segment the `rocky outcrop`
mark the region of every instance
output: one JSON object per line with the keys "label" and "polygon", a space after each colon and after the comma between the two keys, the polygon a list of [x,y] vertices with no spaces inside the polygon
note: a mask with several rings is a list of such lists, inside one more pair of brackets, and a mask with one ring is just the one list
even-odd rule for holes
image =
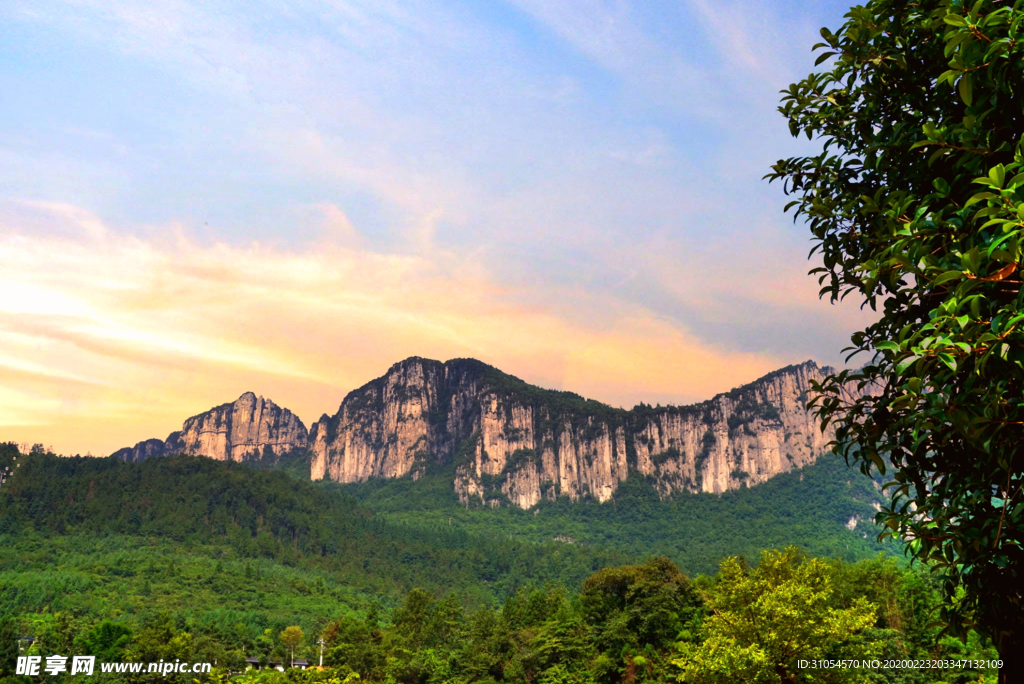
{"label": "rocky outcrop", "polygon": [[831,371],[809,362],[779,370],[752,383],[696,406],[634,411],[646,414],[636,423],[638,430],[633,437],[638,471],[653,478],[659,490],[665,493],[688,490],[718,493],[745,485],[758,484],[777,474],[812,463],[825,451],[833,433],[821,433],[816,420],[805,408],[811,380],[820,380]]}
{"label": "rocky outcrop", "polygon": [[[173,452],[169,452],[165,441],[154,438],[142,441],[138,443],[133,447],[126,447],[114,452],[112,456],[119,459],[131,462],[140,462],[152,457],[166,455]],[[169,436],[167,442],[171,442],[180,433],[174,432]]]}
{"label": "rocky outcrop", "polygon": [[172,433],[166,440],[146,440],[114,454],[129,461],[182,453],[235,461],[308,449],[312,478],[347,483],[377,478],[417,477],[429,469],[450,468],[455,491],[465,504],[533,506],[543,499],[588,497],[607,502],[621,482],[634,472],[646,477],[664,497],[679,492],[720,492],[763,482],[775,475],[813,462],[825,449],[833,434],[821,433],[815,420],[804,408],[810,384],[832,371],[810,362],[781,369],[749,384],[692,407],[653,407],[641,404],[628,412],[566,392],[543,390],[471,358],[442,362],[414,357],[394,365],[385,375],[348,394],[334,416],[323,415],[308,431],[293,413],[251,393],[186,420],[181,431]]}
{"label": "rocky outcrop", "polygon": [[393,366],[386,375],[348,394],[334,417],[324,416],[310,429],[311,478],[353,483],[375,477],[417,476],[430,466],[454,465],[454,488],[464,502],[476,501],[491,505],[512,504],[528,509],[546,497],[592,497],[605,502],[632,471],[648,476],[664,496],[683,491],[717,493],[762,482],[776,474],[813,462],[824,451],[831,434],[822,434],[804,406],[810,382],[830,372],[810,362],[781,369],[753,383],[694,406],[657,408],[641,405],[627,412],[570,393],[542,390],[477,361],[463,358],[444,363],[413,357]]}
{"label": "rocky outcrop", "polygon": [[218,460],[241,461],[260,457],[268,452],[277,455],[307,448],[308,433],[302,422],[288,410],[277,406],[273,401],[247,392],[235,402],[219,406],[186,420],[181,431],[171,433],[165,441],[150,439],[116,452],[112,456],[135,462],[151,457],[184,453],[192,455],[206,456]]}

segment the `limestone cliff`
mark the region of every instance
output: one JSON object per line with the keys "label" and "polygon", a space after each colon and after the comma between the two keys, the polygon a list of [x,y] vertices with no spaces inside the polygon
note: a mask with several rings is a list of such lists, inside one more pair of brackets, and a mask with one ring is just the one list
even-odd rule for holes
{"label": "limestone cliff", "polygon": [[395,365],[383,376],[348,394],[333,418],[325,415],[310,428],[311,478],[353,483],[375,477],[416,476],[431,464],[454,464],[456,492],[465,503],[474,500],[495,506],[507,502],[528,509],[545,497],[592,497],[605,502],[633,470],[649,476],[663,496],[680,491],[718,492],[762,482],[777,474],[815,461],[832,435],[821,433],[803,405],[812,379],[821,379],[828,371],[811,362],[784,368],[750,384],[694,406],[618,409],[568,393],[539,389],[477,361],[463,358],[445,363],[413,357]]}
{"label": "limestone cliff", "polygon": [[830,372],[810,362],[781,369],[747,385],[694,406],[618,409],[566,392],[543,390],[471,358],[442,362],[413,357],[394,365],[385,375],[348,394],[334,416],[323,415],[308,431],[294,414],[252,393],[193,417],[164,441],[149,439],[114,454],[133,462],[156,456],[183,453],[235,461],[308,449],[312,478],[348,482],[419,475],[431,466],[452,468],[455,490],[462,501],[530,508],[546,497],[611,499],[619,483],[635,472],[646,475],[664,497],[681,491],[717,493],[762,482],[779,473],[814,462],[833,435],[823,434],[803,407],[811,381]]}
{"label": "limestone cliff", "polygon": [[181,431],[171,433],[166,440],[149,439],[112,454],[127,461],[140,461],[150,457],[183,453],[205,456],[218,460],[241,461],[258,457],[269,451],[276,455],[295,450],[305,450],[307,446],[307,430],[301,421],[288,410],[278,406],[272,401],[247,391],[236,402],[221,405],[186,420]]}

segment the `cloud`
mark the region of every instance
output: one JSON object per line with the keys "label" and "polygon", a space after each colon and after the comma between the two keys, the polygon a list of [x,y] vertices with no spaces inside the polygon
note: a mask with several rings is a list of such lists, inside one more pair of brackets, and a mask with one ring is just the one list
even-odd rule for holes
{"label": "cloud", "polygon": [[806,270],[807,232],[782,218],[780,193],[759,180],[771,162],[792,152],[783,119],[776,114],[778,81],[804,68],[793,56],[806,19],[788,20],[784,3],[758,0],[674,3],[556,0],[485,4],[429,3],[419,0],[300,0],[286,5],[206,4],[180,0],[41,0],[0,6],[18,60],[0,74],[10,104],[0,125],[0,270],[0,411],[26,441],[54,434],[64,450],[109,449],[176,429],[183,418],[253,388],[298,411],[308,421],[336,407],[344,393],[406,356],[476,356],[538,384],[569,389],[616,404],[700,400],[784,364],[811,358],[832,362],[862,314],[819,304]]}
{"label": "cloud", "polygon": [[616,405],[631,406],[638,401],[691,402],[751,380],[781,364],[778,358],[758,354],[724,352],[700,342],[680,327],[626,301],[598,300],[579,290],[565,289],[561,304],[605,313],[591,322],[562,316],[554,309],[530,301],[529,293],[498,284],[479,264],[439,250],[431,258],[381,253],[328,241],[306,250],[290,251],[259,244],[200,243],[176,228],[146,240],[111,228],[99,233],[76,229],[99,220],[83,211],[37,206],[65,229],[56,233],[21,233],[8,215],[0,229],[0,386],[0,407],[7,408],[0,438],[51,443],[64,452],[104,452],[176,429],[184,418],[253,389],[294,410],[307,422],[335,410],[346,392],[383,373],[391,363],[412,355],[444,359],[471,355],[540,385],[572,390]]}

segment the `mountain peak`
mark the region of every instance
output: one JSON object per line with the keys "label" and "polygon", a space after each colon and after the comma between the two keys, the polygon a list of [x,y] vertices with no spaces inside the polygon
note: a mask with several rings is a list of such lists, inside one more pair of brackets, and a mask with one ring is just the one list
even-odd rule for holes
{"label": "mountain peak", "polygon": [[164,441],[150,439],[114,452],[113,456],[129,461],[137,462],[151,457],[183,453],[206,456],[218,460],[241,461],[260,457],[268,450],[277,456],[290,451],[307,449],[308,431],[299,418],[286,409],[280,408],[272,401],[249,391],[244,393],[234,402],[220,405],[186,420],[181,431],[174,432]]}

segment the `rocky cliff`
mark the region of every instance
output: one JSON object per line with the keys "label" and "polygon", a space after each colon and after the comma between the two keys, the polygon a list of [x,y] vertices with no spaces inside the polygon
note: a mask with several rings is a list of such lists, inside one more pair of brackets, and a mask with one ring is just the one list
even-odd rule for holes
{"label": "rocky cliff", "polygon": [[647,476],[664,496],[683,491],[716,493],[760,483],[777,474],[815,461],[833,435],[822,434],[804,406],[810,383],[831,371],[810,362],[785,368],[698,405],[679,407],[636,406],[629,412],[566,392],[543,390],[470,358],[444,362],[412,357],[397,364],[379,378],[348,394],[334,416],[323,415],[308,431],[293,413],[251,393],[191,418],[165,440],[150,439],[114,453],[129,462],[178,452],[236,461],[308,449],[312,478],[354,483],[373,478],[417,477],[432,466],[453,468],[455,490],[462,501],[530,508],[543,499],[592,497],[605,502],[632,471]]}
{"label": "rocky cliff", "polygon": [[454,464],[455,490],[463,501],[499,505],[506,502],[528,509],[544,498],[589,496],[605,502],[633,470],[649,476],[664,496],[680,491],[718,492],[762,482],[777,474],[815,461],[832,435],[822,434],[804,406],[811,379],[820,379],[830,371],[810,362],[781,369],[754,382],[695,406],[618,409],[565,392],[542,390],[477,361],[463,358],[445,363],[413,357],[394,365],[387,374],[348,394],[335,416],[325,415],[310,428],[311,478],[353,482],[379,477],[419,476],[430,464]]}
{"label": "rocky cliff", "polygon": [[295,450],[305,450],[307,446],[307,429],[299,419],[288,410],[278,406],[272,401],[247,391],[235,402],[221,405],[186,420],[181,431],[171,433],[166,440],[151,439],[140,442],[133,447],[121,449],[112,455],[128,461],[141,461],[151,457],[183,453],[205,456],[218,460],[241,461],[259,457],[268,452],[278,455]]}

